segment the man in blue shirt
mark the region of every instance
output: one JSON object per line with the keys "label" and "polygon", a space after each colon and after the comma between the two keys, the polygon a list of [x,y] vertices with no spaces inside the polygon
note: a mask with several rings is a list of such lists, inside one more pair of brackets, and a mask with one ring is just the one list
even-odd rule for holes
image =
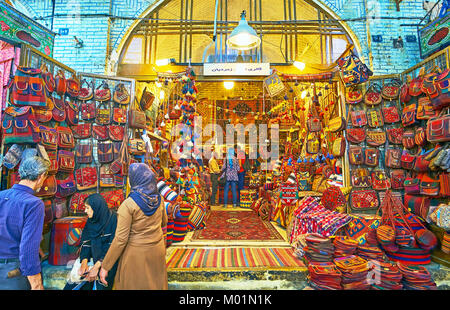
{"label": "man in blue shirt", "polygon": [[0,290],[24,290],[31,289],[36,290],[43,289],[39,251],[42,234],[44,217],[44,205],[41,199],[33,195],[39,191],[45,181],[50,163],[40,157],[34,156],[22,161],[19,168],[19,173],[21,181],[10,189],[6,190],[0,192]]}

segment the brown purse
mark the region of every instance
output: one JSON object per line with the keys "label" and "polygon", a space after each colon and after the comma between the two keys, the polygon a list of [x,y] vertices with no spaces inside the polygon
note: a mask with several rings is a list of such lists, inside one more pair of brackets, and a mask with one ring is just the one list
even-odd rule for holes
{"label": "brown purse", "polygon": [[145,113],[136,109],[136,103],[132,104],[130,109],[128,112],[128,124],[130,128],[142,129],[146,129],[146,117]]}

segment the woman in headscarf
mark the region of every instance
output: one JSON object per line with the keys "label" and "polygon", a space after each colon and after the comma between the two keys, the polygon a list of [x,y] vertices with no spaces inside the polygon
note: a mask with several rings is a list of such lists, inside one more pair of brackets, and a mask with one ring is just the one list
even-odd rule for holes
{"label": "woman in headscarf", "polygon": [[[81,247],[80,256],[81,266],[79,270],[79,275],[83,277],[86,282],[81,288],[83,290],[92,290],[94,282],[97,278],[103,260],[109,248],[114,237],[117,225],[117,215],[109,209],[105,200],[100,194],[92,194],[85,199],[85,212],[89,216],[81,236]],[[102,285],[97,285],[97,290],[111,289],[112,287],[117,267],[116,263],[112,268],[108,276],[107,281],[109,285],[106,287]],[[70,290],[77,286],[77,283],[67,283],[65,289]],[[88,262],[93,259],[94,266],[89,270]]]}
{"label": "woman in headscarf", "polygon": [[228,149],[227,157],[224,161],[224,164],[221,171],[222,174],[219,179],[225,178],[226,183],[224,189],[224,205],[226,206],[228,202],[228,197],[229,189],[231,186],[233,203],[233,207],[237,207],[238,199],[237,192],[238,180],[239,180],[238,176],[238,172],[240,168],[239,162],[235,155],[235,152],[233,148]]}
{"label": "woman in headscarf", "polygon": [[129,196],[118,209],[118,223],[115,237],[108,252],[105,257],[100,274],[100,278],[103,283],[109,285],[107,278],[112,267],[118,259],[119,261],[114,283],[114,289],[121,290],[162,290],[168,288],[167,274],[165,257],[166,251],[162,228],[167,224],[167,215],[165,211],[163,200],[157,189],[157,181],[155,175],[147,165],[142,163],[132,163],[129,168],[129,181],[131,190]]}

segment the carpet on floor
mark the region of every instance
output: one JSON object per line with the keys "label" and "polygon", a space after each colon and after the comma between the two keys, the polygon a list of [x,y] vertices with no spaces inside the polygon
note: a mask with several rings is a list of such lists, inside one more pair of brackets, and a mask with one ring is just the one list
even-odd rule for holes
{"label": "carpet on floor", "polygon": [[262,241],[285,240],[270,222],[264,221],[253,211],[224,211],[212,210],[207,214],[205,219],[206,227],[203,229],[195,231],[191,240],[241,240]]}
{"label": "carpet on floor", "polygon": [[295,255],[291,248],[261,248],[257,247],[255,248],[182,248],[176,249],[171,253],[167,259],[167,267],[171,269],[188,268],[197,268],[201,269],[216,268],[265,268],[269,267],[274,268],[294,268],[305,267],[304,263],[299,259]]}

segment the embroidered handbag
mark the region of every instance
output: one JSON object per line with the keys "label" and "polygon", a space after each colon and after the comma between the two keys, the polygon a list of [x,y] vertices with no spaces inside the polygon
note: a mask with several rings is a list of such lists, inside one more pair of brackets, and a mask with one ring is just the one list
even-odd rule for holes
{"label": "embroidered handbag", "polygon": [[79,144],[79,142],[76,146],[75,151],[76,162],[79,164],[88,164],[92,162],[93,160],[93,145],[89,143],[90,144]]}
{"label": "embroidered handbag", "polygon": [[366,148],[365,151],[365,165],[369,166],[374,167],[378,166],[379,162],[380,153],[378,149],[370,148]]}
{"label": "embroidered handbag", "polygon": [[114,175],[119,173],[124,174],[125,174],[127,170],[127,168],[129,164],[128,155],[128,151],[127,147],[128,143],[128,136],[124,136],[124,139],[122,143],[118,142],[113,142],[113,146],[114,160],[112,164],[111,162],[110,169]]}
{"label": "embroidered handbag", "polygon": [[389,128],[386,130],[389,143],[394,144],[402,144],[402,142],[404,131],[403,127],[398,127],[400,128]]}
{"label": "embroidered handbag", "polygon": [[96,110],[95,103],[91,102],[83,102],[81,105],[81,118],[86,121],[94,120],[96,117]]}
{"label": "embroidered handbag", "polygon": [[98,177],[97,172],[97,168],[93,167],[86,167],[78,169],[75,171],[75,175],[77,186],[77,190],[80,191],[97,188]]}
{"label": "embroidered handbag", "polygon": [[351,143],[355,144],[359,144],[366,140],[366,132],[364,128],[349,128],[345,131],[347,131],[347,140]]}
{"label": "embroidered handbag", "polygon": [[352,87],[346,89],[346,102],[349,104],[357,104],[363,101],[363,94],[360,88],[358,87]]}
{"label": "embroidered handbag", "polygon": [[360,165],[364,164],[364,157],[363,148],[359,146],[350,146],[349,149],[349,160],[350,164],[355,165]]}
{"label": "embroidered handbag", "polygon": [[65,106],[66,112],[66,121],[68,125],[73,126],[78,124],[79,120],[79,109],[75,102],[67,101]]}
{"label": "embroidered handbag", "polygon": [[409,93],[409,83],[407,82],[405,82],[402,86],[400,90],[400,101],[405,104],[409,102],[411,99],[411,95]]}
{"label": "embroidered handbag", "polygon": [[51,164],[50,165],[48,172],[49,175],[53,175],[57,173],[58,171],[58,164],[57,151],[47,151],[47,154],[49,158]]}
{"label": "embroidered handbag", "polygon": [[62,122],[66,120],[66,114],[65,103],[64,98],[60,99],[56,98],[54,98],[54,106],[52,110],[52,115],[53,119],[57,122]]}
{"label": "embroidered handbag", "polygon": [[412,96],[418,96],[422,94],[423,93],[422,88],[423,80],[419,73],[419,76],[415,78],[410,82],[409,87],[409,95]]}
{"label": "embroidered handbag", "polygon": [[130,154],[137,155],[141,155],[145,154],[146,151],[145,144],[144,140],[140,139],[130,139],[128,145],[128,149]]}
{"label": "embroidered handbag", "polygon": [[43,198],[44,197],[53,197],[56,193],[57,189],[57,185],[55,176],[53,175],[48,175],[46,179],[44,181],[39,191],[35,193],[35,196]]}
{"label": "embroidered handbag", "polygon": [[382,127],[384,126],[384,121],[382,115],[380,111],[376,109],[371,109],[366,112],[367,118],[367,122],[369,126],[373,128]]}
{"label": "embroidered handbag", "polygon": [[113,141],[121,141],[124,139],[125,129],[123,126],[117,125],[109,125],[108,128],[107,126],[109,138]]}
{"label": "embroidered handbag", "polygon": [[417,111],[416,104],[411,104],[404,107],[402,113],[402,122],[403,126],[410,126],[415,124],[416,122],[416,113]]}
{"label": "embroidered handbag", "polygon": [[111,98],[111,91],[109,87],[107,82],[105,80],[96,88],[94,96],[96,101],[102,102],[106,102],[110,100]]}
{"label": "embroidered handbag", "polygon": [[353,211],[362,211],[373,210],[378,209],[380,203],[377,194],[374,190],[353,190],[350,194],[349,203],[350,201],[350,206]]}
{"label": "embroidered handbag", "polygon": [[113,146],[112,142],[108,141],[109,142],[99,142],[97,145],[97,151],[98,161],[101,163],[109,163],[113,161],[114,159]]}
{"label": "embroidered handbag", "polygon": [[113,101],[118,104],[124,105],[128,105],[130,102],[130,95],[127,89],[123,83],[120,83],[115,87],[113,97]]}
{"label": "embroidered handbag", "polygon": [[[95,122],[99,125],[109,125],[111,122],[111,110],[109,105],[106,105],[106,103],[100,103],[97,107],[96,111],[96,115]],[[100,108],[103,106],[105,108]]]}
{"label": "embroidered handbag", "polygon": [[438,117],[430,118],[427,122],[427,140],[432,143],[441,142],[445,142],[450,141],[450,114],[442,115],[442,113]]}
{"label": "embroidered handbag", "polygon": [[404,182],[406,178],[406,174],[404,170],[400,169],[394,169],[396,170],[392,170],[390,174],[391,179],[391,183],[392,189],[397,190],[405,189],[404,188]]}
{"label": "embroidered handbag", "polygon": [[450,70],[446,69],[441,73],[430,74],[426,76],[423,81],[422,90],[429,98],[431,102],[431,106],[436,110],[439,110],[445,108],[450,105]]}
{"label": "embroidered handbag", "polygon": [[345,154],[346,148],[346,141],[344,137],[339,137],[334,140],[332,147],[332,154],[333,156],[338,158],[343,156]]}
{"label": "embroidered handbag", "polygon": [[62,70],[58,70],[58,72],[55,78],[56,86],[56,93],[62,97],[64,96],[67,90],[67,83],[64,72]]}
{"label": "embroidered handbag", "polygon": [[115,187],[114,176],[110,169],[110,165],[102,165],[100,168],[100,179],[99,177],[100,183],[100,187]]}
{"label": "embroidered handbag", "polygon": [[16,71],[15,75],[11,82],[10,99],[11,104],[15,106],[22,106],[47,107],[47,99],[44,82],[41,75],[42,70],[37,69],[22,67],[18,67]]}
{"label": "embroidered handbag", "polygon": [[113,121],[118,124],[125,124],[127,121],[127,110],[122,108],[114,108],[113,113]]}
{"label": "embroidered handbag", "polygon": [[409,177],[405,179],[404,183],[404,187],[405,193],[411,195],[420,194],[420,179],[418,178],[409,178]]}
{"label": "embroidered handbag", "polygon": [[401,158],[401,167],[404,169],[408,170],[412,170],[414,167],[414,165],[416,157],[408,153],[407,151],[403,151]]}
{"label": "embroidered handbag", "polygon": [[307,125],[309,132],[317,132],[321,131],[322,127],[322,123],[319,117],[317,116],[313,116],[309,118],[307,122]]}
{"label": "embroidered handbag", "polygon": [[361,110],[357,111],[352,111],[350,112],[350,116],[351,122],[353,127],[362,127],[366,125],[367,125],[367,118],[366,113],[364,110]]}
{"label": "embroidered handbag", "polygon": [[427,172],[429,169],[430,160],[427,160],[427,154],[429,153],[423,153],[417,156],[416,157],[413,170],[417,172]]}
{"label": "embroidered handbag", "polygon": [[416,117],[419,121],[424,119],[426,120],[437,116],[438,114],[436,110],[430,105],[430,99],[427,97],[420,97],[418,100],[417,114]]}
{"label": "embroidered handbag", "polygon": [[73,173],[75,166],[75,157],[74,153],[69,151],[63,150],[59,150],[58,153],[58,172],[71,173]]}
{"label": "embroidered handbag", "polygon": [[400,115],[398,110],[396,106],[391,106],[387,107],[383,107],[382,110],[384,122],[389,124],[399,122],[400,120]]}
{"label": "embroidered handbag", "polygon": [[319,152],[320,148],[320,143],[318,138],[315,133],[310,133],[309,135],[308,133],[306,144],[306,152],[309,154],[316,154]]}
{"label": "embroidered handbag", "polygon": [[108,140],[109,137],[108,132],[108,127],[106,126],[93,125],[92,130],[94,139],[95,139],[99,141],[103,141]]}
{"label": "embroidered handbag", "polygon": [[49,71],[47,66],[44,62],[41,66],[41,76],[44,82],[45,88],[47,92],[47,97],[48,97],[54,92],[56,87],[56,83],[52,73],[50,72]]}
{"label": "embroidered handbag", "polygon": [[145,113],[131,108],[128,112],[128,125],[130,128],[145,129],[146,129],[146,118]]}
{"label": "embroidered handbag", "polygon": [[117,209],[122,203],[125,199],[124,194],[122,189],[116,189],[118,190],[106,191],[100,193],[104,198],[107,203],[108,207],[111,209]]}
{"label": "embroidered handbag", "polygon": [[347,201],[340,188],[336,186],[331,186],[325,190],[321,198],[321,202],[323,206],[329,210],[333,211],[338,207],[346,204],[348,202]]}
{"label": "embroidered handbag", "polygon": [[2,129],[3,136],[2,136],[4,144],[23,143],[36,143],[40,142],[39,125],[33,113],[33,109],[29,106],[25,107],[14,107],[10,106],[5,109],[2,119]]}
{"label": "embroidered handbag", "polygon": [[398,99],[400,91],[400,87],[401,85],[399,80],[398,79],[394,79],[388,83],[384,84],[382,88],[381,94],[383,99],[388,100],[394,100]]}
{"label": "embroidered handbag", "polygon": [[371,106],[378,105],[382,102],[381,89],[380,85],[375,83],[371,85],[370,85],[365,94],[364,99],[365,104]]}
{"label": "embroidered handbag", "polygon": [[372,181],[367,169],[365,168],[359,168],[352,171],[351,172],[351,182],[353,187],[361,188],[370,187],[372,186]]}
{"label": "embroidered handbag", "polygon": [[95,192],[77,192],[72,195],[72,196],[69,203],[69,211],[70,215],[85,215],[85,206],[84,202],[86,198],[90,195],[94,193]]}
{"label": "embroidered handbag", "polygon": [[59,179],[56,180],[57,184],[57,191],[55,195],[55,197],[60,198],[69,197],[67,196],[73,195],[76,191],[76,183],[73,174],[70,174],[66,179],[58,180]]}
{"label": "embroidered handbag", "polygon": [[420,183],[420,193],[421,195],[432,196],[438,196],[440,191],[440,181],[432,178],[427,174],[426,174],[422,176]]}
{"label": "embroidered handbag", "polygon": [[93,98],[94,90],[93,92],[94,86],[93,81],[88,82],[85,78],[81,82],[80,86],[80,90],[78,98],[79,100],[86,101],[90,100]]}
{"label": "embroidered handbag", "polygon": [[372,184],[372,188],[375,190],[386,190],[391,188],[391,183],[390,179],[386,174],[384,170],[376,170],[371,173]]}
{"label": "embroidered handbag", "polygon": [[67,80],[67,94],[74,99],[77,99],[80,93],[80,82],[74,73],[73,75],[72,73],[72,77],[68,79]]}
{"label": "embroidered handbag", "polygon": [[41,145],[43,145],[46,149],[51,150],[56,150],[58,146],[58,133],[56,129],[54,128],[47,127],[43,125],[38,126],[41,138]]}
{"label": "embroidered handbag", "polygon": [[343,58],[338,59],[337,63],[339,67],[342,77],[344,83],[346,87],[366,82],[373,73],[357,56],[352,53],[350,55],[342,57]]}
{"label": "embroidered handbag", "polygon": [[71,127],[73,134],[74,138],[77,139],[86,139],[92,136],[92,124],[90,123],[83,123],[85,124],[80,124]]}
{"label": "embroidered handbag", "polygon": [[377,131],[367,130],[366,133],[366,141],[369,146],[380,146],[385,144],[386,140],[386,133],[383,131]]}
{"label": "embroidered handbag", "polygon": [[115,141],[114,143],[113,141],[113,148],[114,158],[115,160],[119,158],[121,154],[122,142]]}
{"label": "embroidered handbag", "polygon": [[56,129],[58,133],[58,146],[61,148],[73,149],[75,146],[75,142],[72,131],[71,129],[66,127],[60,126],[59,125]]}
{"label": "embroidered handbag", "polygon": [[155,97],[152,92],[148,91],[147,88],[148,87],[145,87],[140,100],[139,104],[142,110],[144,111],[149,109],[153,103]]}
{"label": "embroidered handbag", "polygon": [[39,123],[44,123],[48,122],[52,120],[52,110],[54,107],[53,101],[51,96],[51,98],[48,98],[48,104],[46,108],[39,108],[37,107],[33,109],[34,115],[36,119]]}
{"label": "embroidered handbag", "polygon": [[389,168],[400,168],[401,166],[401,160],[402,150],[400,149],[387,149],[386,151],[385,162],[385,166]]}
{"label": "embroidered handbag", "polygon": [[419,146],[423,146],[425,145],[427,141],[426,137],[426,133],[424,129],[421,127],[420,127],[416,129],[414,139],[416,145]]}
{"label": "embroidered handbag", "polygon": [[405,148],[410,149],[415,147],[415,134],[413,130],[405,130],[402,139],[402,143]]}

